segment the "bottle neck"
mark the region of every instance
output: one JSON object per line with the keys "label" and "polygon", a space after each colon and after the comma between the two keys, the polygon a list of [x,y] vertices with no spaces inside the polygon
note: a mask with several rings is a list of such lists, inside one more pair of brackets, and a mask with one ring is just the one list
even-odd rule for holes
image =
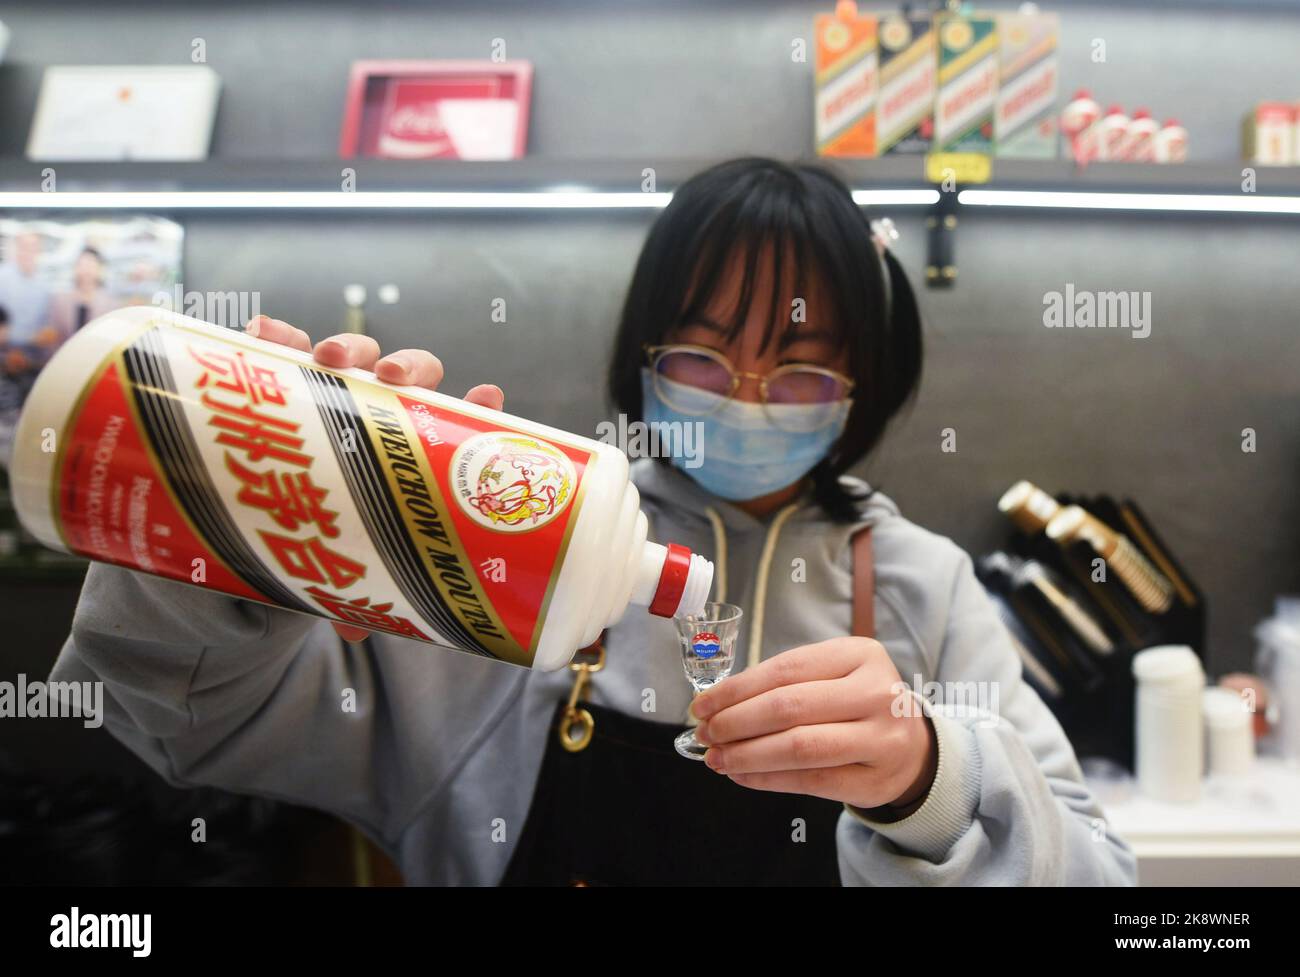
{"label": "bottle neck", "polygon": [[647,607],[651,614],[664,617],[672,617],[681,614],[698,614],[702,611],[711,589],[714,569],[710,561],[677,544],[664,545],[648,541],[644,544],[631,597],[631,603]]}

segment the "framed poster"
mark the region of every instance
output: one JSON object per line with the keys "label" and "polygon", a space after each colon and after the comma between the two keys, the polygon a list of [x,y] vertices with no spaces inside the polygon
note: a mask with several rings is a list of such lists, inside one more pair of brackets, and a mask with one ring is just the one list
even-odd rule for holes
{"label": "framed poster", "polygon": [[27,158],[39,161],[118,161],[122,160],[195,161],[207,158],[220,88],[220,77],[206,65],[175,66],[53,66],[45,69],[27,148]]}
{"label": "framed poster", "polygon": [[73,221],[0,218],[0,463],[7,458],[7,446],[19,411],[41,368],[68,338],[96,317],[123,306],[160,303],[180,280],[184,228],[169,219],[151,217]]}
{"label": "framed poster", "polygon": [[361,61],[352,66],[340,141],[340,156],[350,158],[499,160],[521,158],[525,155],[533,67],[527,62],[458,61]]}

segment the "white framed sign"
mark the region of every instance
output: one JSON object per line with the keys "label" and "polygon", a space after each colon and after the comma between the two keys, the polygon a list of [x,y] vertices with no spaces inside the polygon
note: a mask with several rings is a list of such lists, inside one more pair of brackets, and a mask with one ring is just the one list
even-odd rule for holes
{"label": "white framed sign", "polygon": [[115,161],[122,160],[193,161],[207,158],[221,82],[215,71],[204,65],[175,66],[50,66],[45,71],[27,147],[27,158],[38,161]]}

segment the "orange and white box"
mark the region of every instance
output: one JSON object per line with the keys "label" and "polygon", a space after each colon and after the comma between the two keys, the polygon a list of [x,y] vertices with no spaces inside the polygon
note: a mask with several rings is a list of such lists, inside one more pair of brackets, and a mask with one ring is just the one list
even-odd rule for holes
{"label": "orange and white box", "polygon": [[1019,158],[1054,158],[1057,154],[1057,110],[1059,17],[1054,14],[1001,14],[996,15],[1000,73],[994,123],[995,154],[1000,157]]}
{"label": "orange and white box", "polygon": [[1294,125],[1293,126],[1293,148],[1292,163],[1300,165],[1300,101],[1292,104]]}
{"label": "orange and white box", "polygon": [[999,59],[995,18],[986,15],[940,14],[935,19],[938,36],[939,77],[936,101],[934,151],[939,152],[970,152],[992,155],[994,140],[994,120],[998,89]]}
{"label": "orange and white box", "polygon": [[877,17],[859,14],[853,0],[839,0],[834,14],[815,15],[815,140],[817,155],[843,157],[874,157],[878,155],[876,117],[879,88],[879,56],[877,42]]}
{"label": "orange and white box", "polygon": [[910,16],[896,14],[882,17],[879,24],[880,88],[876,123],[879,154],[921,154],[929,150],[933,135],[933,116],[937,84],[936,35],[930,15]]}

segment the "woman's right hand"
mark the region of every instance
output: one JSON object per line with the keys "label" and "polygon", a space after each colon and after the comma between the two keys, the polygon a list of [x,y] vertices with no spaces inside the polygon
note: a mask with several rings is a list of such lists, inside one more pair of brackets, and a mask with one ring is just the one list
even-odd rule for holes
{"label": "woman's right hand", "polygon": [[[403,349],[382,356],[378,343],[370,336],[344,333],[325,338],[313,346],[307,333],[281,320],[259,314],[245,325],[245,332],[251,336],[311,353],[316,361],[324,366],[337,369],[354,367],[373,372],[377,379],[391,384],[416,386],[435,391],[444,374],[442,363],[432,352],[419,349]],[[465,401],[495,410],[503,410],[504,394],[498,386],[480,383],[464,395]],[[331,621],[335,629],[345,641],[360,641],[370,634],[366,629]]]}

